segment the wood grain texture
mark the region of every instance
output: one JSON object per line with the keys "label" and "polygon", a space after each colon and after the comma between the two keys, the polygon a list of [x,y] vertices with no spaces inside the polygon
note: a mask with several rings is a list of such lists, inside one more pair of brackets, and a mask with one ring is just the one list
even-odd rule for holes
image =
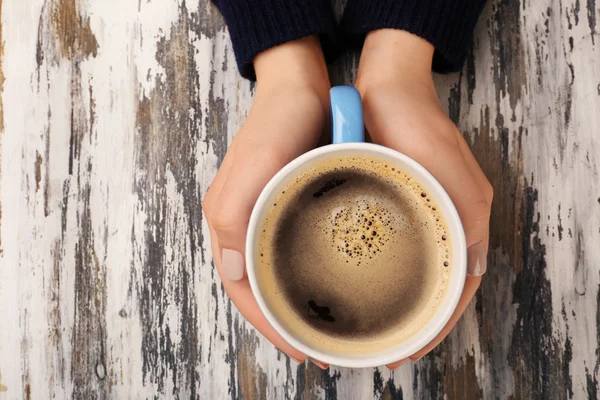
{"label": "wood grain texture", "polygon": [[[479,22],[465,67],[461,73],[435,77],[440,97],[467,140],[495,189],[491,228],[489,266],[478,295],[450,336],[429,356],[391,372],[384,368],[357,370],[333,367],[324,372],[311,364],[298,365],[279,352],[244,321],[227,298],[212,263],[207,226],[201,212],[201,201],[234,135],[245,119],[253,97],[253,86],[238,76],[228,34],[219,13],[207,0],[90,1],[80,0],[0,0],[0,399],[95,398],[310,399],[472,399],[598,399],[600,372],[600,39],[597,28],[600,6],[595,0],[490,0]],[[353,82],[358,54],[350,52],[330,66],[333,84]]]}

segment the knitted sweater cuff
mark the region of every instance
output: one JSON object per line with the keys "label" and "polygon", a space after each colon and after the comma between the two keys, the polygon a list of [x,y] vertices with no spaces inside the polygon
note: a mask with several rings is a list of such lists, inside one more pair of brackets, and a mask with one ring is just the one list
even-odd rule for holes
{"label": "knitted sweater cuff", "polygon": [[342,30],[351,42],[361,44],[368,31],[387,28],[398,29],[410,32],[430,42],[435,48],[432,67],[434,71],[442,73],[458,71],[462,67],[472,39],[472,34],[485,0],[349,0],[341,23]]}
{"label": "knitted sweater cuff", "polygon": [[253,58],[263,51],[280,44],[314,34],[319,35],[326,59],[330,59],[335,56],[337,44],[335,19],[328,0],[212,0],[223,16],[228,27],[239,70],[242,76],[251,80],[255,80],[255,72],[253,66]]}

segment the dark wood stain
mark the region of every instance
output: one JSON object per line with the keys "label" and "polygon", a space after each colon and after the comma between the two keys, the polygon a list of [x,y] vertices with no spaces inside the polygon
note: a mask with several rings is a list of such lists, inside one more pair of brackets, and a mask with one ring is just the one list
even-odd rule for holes
{"label": "dark wood stain", "polygon": [[[599,385],[598,378],[600,370],[600,285],[599,283],[596,299],[596,326],[598,327],[596,335],[597,346],[595,350],[596,361],[594,367],[590,366],[585,366],[586,376],[586,386],[588,398],[596,400],[599,398]],[[600,276],[600,270],[599,273]]]}
{"label": "dark wood stain", "polygon": [[296,391],[295,400],[307,400],[314,399],[314,394],[316,390],[322,391],[324,400],[333,400],[338,399],[337,392],[337,384],[341,376],[342,375],[338,372],[331,373],[330,370],[323,370],[318,367],[307,360],[307,361],[299,365],[296,371],[296,377],[295,381],[296,385],[295,389]]}
{"label": "dark wood stain", "polygon": [[[137,291],[142,331],[142,357],[143,379],[157,384],[159,392],[177,398],[197,398],[200,385],[198,367],[200,353],[197,293],[193,278],[202,272],[198,268],[205,262],[202,247],[201,189],[195,175],[195,167],[204,111],[200,107],[195,93],[200,89],[197,68],[194,62],[194,47],[190,40],[191,21],[184,1],[180,7],[178,20],[171,26],[169,36],[158,39],[156,59],[164,69],[164,77],[155,76],[155,87],[151,93],[143,94],[137,108],[135,169],[144,173],[136,175],[134,187],[140,204],[147,213],[144,237],[131,239],[144,244],[142,274]],[[176,190],[183,200],[183,210],[174,209],[169,200],[168,185],[169,175],[174,179]],[[168,307],[177,308],[178,343],[173,342],[175,338],[165,318]],[[174,218],[188,221],[184,228],[169,221],[168,213],[184,213]],[[166,248],[178,249],[180,259],[174,260],[168,257]],[[166,379],[171,379],[175,393],[165,393]],[[181,227],[185,233],[180,235]]]}
{"label": "dark wood stain", "polygon": [[236,378],[237,384],[237,392],[234,397],[235,399],[260,400],[267,400],[268,379],[266,374],[256,360],[256,350],[259,345],[259,341],[254,331],[249,332],[243,329],[236,329],[236,333],[237,341],[236,346],[237,350],[236,357],[237,374]]}
{"label": "dark wood stain", "polygon": [[201,33],[210,38],[214,38],[218,31],[226,31],[226,25],[220,13],[215,5],[209,0],[200,0],[199,11],[192,13],[191,25],[192,25],[195,32],[199,34]]}
{"label": "dark wood stain", "polygon": [[39,191],[40,187],[41,177],[42,173],[41,169],[42,165],[42,158],[38,151],[37,153],[36,151],[36,159],[34,165],[35,182],[36,188],[36,192]]}
{"label": "dark wood stain", "polygon": [[[595,351],[596,359],[596,363],[594,369],[594,379],[596,392],[598,389],[598,379],[600,368],[600,285],[599,283],[597,292],[596,303],[597,308],[596,311],[596,324],[597,330],[596,334],[597,346]],[[600,270],[599,273],[600,276]]]}
{"label": "dark wood stain", "polygon": [[2,375],[0,371],[0,393],[5,392],[8,390],[7,386],[5,386],[2,382]]}
{"label": "dark wood stain", "polygon": [[[65,384],[65,352],[63,346],[63,338],[61,326],[63,326],[61,306],[62,301],[61,294],[61,268],[65,266],[63,265],[62,246],[63,244],[61,240],[56,240],[53,247],[52,254],[52,273],[48,290],[48,297],[47,301],[48,307],[48,319],[50,327],[48,331],[46,340],[50,343],[52,351],[48,356],[48,360],[52,372],[48,386],[51,391],[56,386],[64,388]],[[58,393],[52,393],[55,397]],[[65,393],[60,393],[59,397]]]}
{"label": "dark wood stain", "polygon": [[454,368],[450,359],[446,364],[448,368],[445,372],[443,380],[443,392],[446,397],[453,399],[478,399],[483,398],[483,393],[482,389],[479,385],[475,369],[475,360],[473,355],[468,354],[461,360],[456,368]]}
{"label": "dark wood stain", "polygon": [[595,44],[595,37],[597,33],[596,30],[596,12],[597,14],[596,5],[596,0],[587,0],[586,8],[587,10],[588,25],[590,29],[592,44]]}
{"label": "dark wood stain", "polygon": [[[539,237],[539,214],[536,210],[537,191],[532,176],[529,182],[524,178],[521,142],[528,129],[522,126],[512,131],[508,129],[498,107],[501,98],[508,94],[513,111],[527,80],[524,69],[522,43],[519,35],[520,3],[499,1],[493,7],[490,35],[498,50],[494,64],[497,106],[493,126],[488,106],[480,111],[482,125],[467,137],[479,163],[494,187],[495,197],[492,210],[489,263],[490,267],[477,297],[477,313],[480,324],[480,343],[484,352],[493,360],[507,360],[515,383],[515,398],[537,398],[552,399],[572,395],[572,384],[570,376],[571,346],[568,336],[562,341],[554,336],[552,316],[552,296],[550,283],[546,275],[545,247]],[[503,333],[499,328],[506,323],[505,317],[516,304],[517,308],[509,353],[494,344],[501,342]],[[506,395],[493,389],[505,387],[503,372],[507,372],[503,363],[492,363],[493,367],[485,372],[492,378],[491,396],[501,398]]]}
{"label": "dark wood stain", "polygon": [[20,350],[20,359],[21,381],[21,386],[24,391],[24,395],[23,396],[29,400],[31,392],[30,364],[30,355],[28,350],[30,346],[30,339],[31,333],[29,329],[29,325],[27,317],[28,315],[28,310],[26,307],[23,311],[23,322],[21,335]]}
{"label": "dark wood stain", "polygon": [[[106,254],[106,236],[98,238],[94,232],[91,214],[91,183],[94,170],[94,161],[87,156],[83,157],[83,147],[93,144],[95,106],[93,87],[89,81],[85,90],[89,90],[89,104],[85,104],[82,92],[87,83],[83,81],[80,63],[87,58],[97,56],[98,44],[87,21],[82,18],[78,9],[78,2],[74,0],[45,2],[39,21],[36,49],[36,61],[39,75],[44,59],[70,63],[70,103],[66,106],[70,113],[70,130],[68,172],[72,179],[64,181],[61,215],[61,238],[56,240],[52,251],[53,265],[48,294],[48,319],[54,328],[48,331],[47,338],[53,349],[50,359],[52,373],[49,388],[65,387],[65,355],[62,345],[64,335],[60,329],[63,325],[60,303],[65,300],[60,298],[61,278],[61,269],[74,267],[75,290],[73,304],[75,304],[73,325],[69,334],[72,348],[71,355],[71,368],[68,373],[73,385],[72,398],[91,398],[106,397],[110,391],[110,382],[106,377],[108,365],[107,350],[106,306],[107,300],[106,263],[97,255],[101,245]],[[43,188],[45,217],[49,215],[48,194],[49,182],[50,126],[45,131],[44,156],[37,154],[35,166],[36,191]],[[74,265],[67,265],[63,259],[63,239],[68,227],[69,194],[75,194],[77,201],[70,206],[76,208],[75,214],[77,235]],[[52,109],[50,104],[47,112],[49,124]],[[59,54],[53,53],[56,48],[61,49]],[[47,171],[42,175],[42,165]]]}
{"label": "dark wood stain", "polygon": [[520,213],[522,238],[522,260],[523,270],[518,272],[513,290],[513,301],[517,306],[517,320],[514,326],[511,347],[508,357],[509,363],[513,369],[515,382],[515,396],[541,399],[563,398],[568,393],[571,386],[569,370],[569,361],[566,355],[566,345],[553,335],[552,306],[551,286],[546,274],[545,245],[542,244],[539,232],[540,213],[534,208],[538,198],[538,191],[526,182],[522,208]]}
{"label": "dark wood stain", "polygon": [[[71,144],[69,171],[75,178],[71,181],[65,181],[63,186],[64,194],[61,213],[62,237],[67,229],[68,196],[71,182],[78,200],[76,215],[77,242],[75,246],[75,263],[67,266],[62,261],[63,247],[62,239],[55,241],[52,250],[52,272],[48,288],[48,320],[51,326],[46,335],[52,350],[49,362],[51,372],[48,384],[51,388],[65,386],[65,357],[69,357],[62,349],[62,326],[60,287],[60,269],[72,267],[75,279],[74,320],[69,336],[72,348],[69,380],[73,381],[73,398],[93,398],[108,393],[107,383],[89,378],[106,367],[106,267],[96,254],[96,239],[93,234],[90,199],[90,180],[94,163],[88,158],[80,158],[84,138],[89,136],[93,128],[83,104],[81,71],[78,63],[89,55],[96,55],[97,43],[87,23],[80,19],[75,0],[47,4],[43,7],[39,30],[51,33],[44,36],[38,34],[37,57],[41,64],[46,51],[52,51],[54,39],[60,41],[61,54],[51,54],[52,59],[64,60],[71,64],[70,91],[70,103],[65,106],[71,110]],[[43,189],[45,217],[49,215],[48,203],[49,127],[46,131],[44,156],[37,151],[34,165],[35,191]],[[29,368],[28,338],[31,334],[25,322],[22,332],[21,359],[23,398],[32,398]],[[3,43],[0,36],[0,62]],[[0,89],[4,78],[0,73]]]}
{"label": "dark wood stain", "polygon": [[512,292],[517,273],[523,270],[520,219],[521,200],[524,190],[522,138],[526,131],[522,127],[512,132],[503,125],[504,117],[494,117],[497,125],[493,126],[491,122],[491,110],[486,106],[480,112],[480,126],[473,129],[472,134],[465,136],[483,170],[493,186],[495,194],[491,217],[488,262],[489,267],[476,298],[476,308],[479,325],[479,338],[482,352],[493,360],[485,372],[489,377],[492,386],[488,388],[494,398],[505,398],[506,375],[512,375],[512,370],[506,361],[508,356],[507,349],[497,345],[504,336],[510,333],[510,324],[515,322],[507,319],[513,309]]}
{"label": "dark wood stain", "polygon": [[514,111],[527,85],[527,80],[523,47],[521,35],[521,0],[498,0],[491,2],[492,15],[488,20],[488,31],[493,50],[492,54],[493,58],[492,64],[496,94],[496,106],[500,107],[500,100],[508,95],[511,107]]}
{"label": "dark wood stain", "polygon": [[47,115],[48,121],[48,125],[44,133],[44,157],[42,157],[44,162],[44,166],[45,174],[44,172],[43,192],[44,214],[45,217],[48,217],[50,213],[49,203],[50,189],[50,174],[51,170],[50,155],[50,122],[51,112],[49,106]]}
{"label": "dark wood stain", "polygon": [[443,355],[443,345],[437,347],[423,358],[413,365],[413,372],[414,376],[413,381],[413,391],[416,397],[422,399],[434,399],[443,398],[443,386],[444,370],[437,362]]}
{"label": "dark wood stain", "polygon": [[[229,393],[232,400],[235,400],[238,395],[236,374],[238,358],[234,344],[234,336],[235,332],[239,332],[239,321],[237,317],[233,321],[232,306],[232,302],[228,300],[226,313],[226,317],[228,332],[227,338],[228,346],[225,362],[229,363]],[[213,268],[214,270],[214,263]]]}
{"label": "dark wood stain", "polygon": [[[524,174],[522,140],[527,131],[523,126],[511,132],[504,124],[504,117],[500,114],[495,118],[496,126],[491,125],[491,110],[486,106],[479,111],[481,124],[473,128],[472,133],[465,136],[479,164],[494,188],[494,203],[492,209],[490,232],[490,249],[499,251],[511,258],[515,271],[520,271],[523,267],[520,247],[522,235],[519,228],[520,220],[519,210],[521,206],[520,200],[523,196],[524,190]],[[510,281],[510,277],[506,276],[502,280]],[[499,261],[492,258],[492,263]]]}
{"label": "dark wood stain", "polygon": [[[226,57],[221,65],[214,65],[210,73],[210,85],[208,89],[208,105],[205,110],[199,110],[201,119],[208,131],[205,139],[206,151],[208,152],[209,148],[213,150],[220,165],[226,153],[228,144],[227,139],[228,128],[227,121],[227,116],[230,112],[226,107],[224,98],[215,93],[215,77],[218,70],[223,72],[227,71]],[[225,25],[222,17],[215,6],[209,0],[201,0],[199,8],[199,12],[192,12],[190,16],[189,29],[199,37],[202,35],[212,38],[216,37],[217,32],[225,30]],[[212,42],[211,55],[215,56],[222,51],[217,48],[215,42]]]}
{"label": "dark wood stain", "polygon": [[[560,398],[573,392],[570,374],[570,342],[568,337],[562,341],[554,335],[551,286],[546,274],[545,248],[539,235],[539,213],[536,208],[538,192],[533,186],[533,176],[528,182],[523,175],[523,159],[521,142],[527,131],[521,127],[511,132],[504,124],[504,117],[500,114],[495,117],[495,127],[490,124],[489,108],[482,110],[482,124],[469,141],[479,162],[495,190],[494,206],[492,210],[489,263],[493,267],[488,269],[477,299],[478,318],[480,322],[480,342],[483,350],[492,360],[507,359],[515,382],[515,398]],[[511,346],[507,354],[495,345],[502,340],[503,331],[495,328],[506,324],[505,316],[517,305],[516,319],[512,333]],[[503,388],[497,365],[486,373],[492,377],[493,387]],[[503,397],[504,393],[497,393],[493,396]]]}
{"label": "dark wood stain", "polygon": [[107,371],[107,347],[106,309],[107,301],[106,274],[107,268],[105,261],[97,256],[103,238],[98,238],[93,230],[91,198],[91,181],[93,177],[94,164],[88,156],[82,157],[83,149],[93,130],[88,113],[90,105],[84,103],[82,91],[83,85],[79,62],[74,62],[71,83],[71,169],[74,179],[78,202],[76,217],[78,233],[78,241],[75,246],[75,297],[74,324],[72,330],[72,340],[71,375],[73,382],[73,397],[80,398],[106,397],[110,390],[109,381],[105,379],[105,374],[97,371]]}
{"label": "dark wood stain", "polygon": [[[50,0],[50,6],[48,9],[51,14],[52,27],[59,42],[62,57],[68,59],[74,59],[81,60],[90,56],[96,56],[98,49],[98,43],[89,25],[89,18],[84,20],[78,9],[78,0]],[[41,58],[38,54],[38,63]]]}
{"label": "dark wood stain", "polygon": [[[475,305],[480,328],[479,332],[482,351],[493,360],[502,360],[507,358],[506,350],[494,345],[502,339],[503,331],[496,328],[507,325],[506,316],[512,308],[512,284],[515,280],[517,272],[523,269],[521,253],[520,228],[520,200],[524,192],[522,137],[527,131],[521,127],[511,132],[505,125],[504,117],[498,110],[491,110],[486,104],[480,109],[473,109],[470,97],[475,86],[475,68],[468,66],[473,55],[469,54],[466,67],[459,75],[457,84],[450,88],[449,113],[452,120],[463,129],[466,140],[493,187],[495,195],[490,228],[490,252],[487,257],[489,267],[475,300]],[[484,389],[478,386],[473,357],[469,354],[455,366],[450,357],[455,351],[451,341],[446,340],[414,368],[418,371],[414,386],[425,398],[436,398],[453,392],[452,398],[481,398]],[[505,372],[510,367],[503,362],[492,362],[493,367],[486,370],[486,374],[492,381],[491,387],[487,388],[495,399],[506,397]],[[461,119],[461,107],[467,110],[466,114],[479,112],[480,125],[471,127]],[[505,84],[505,77],[498,76],[497,85],[504,87],[505,95],[512,96],[510,85]],[[495,18],[499,11],[495,8],[491,18]],[[467,96],[462,95],[466,89]]]}
{"label": "dark wood stain", "polygon": [[[476,373],[474,356],[468,353],[457,362],[453,360],[455,349],[451,341],[445,340],[442,344],[414,365],[414,375],[413,390],[418,398],[431,399],[446,398],[457,399],[478,399],[483,397],[483,390],[479,385]],[[391,392],[395,391],[402,394],[401,388],[396,388],[392,381],[387,381],[386,388]]]}
{"label": "dark wood stain", "polygon": [[[473,105],[473,96],[476,86],[476,70],[475,53],[479,47],[477,41],[475,41],[468,51],[464,67],[464,74],[466,76],[467,84],[467,104]],[[463,74],[460,74],[461,79]]]}
{"label": "dark wood stain", "polygon": [[585,296],[587,293],[586,284],[589,278],[589,273],[594,269],[589,267],[593,264],[586,257],[584,246],[585,240],[583,229],[578,220],[576,223],[576,233],[574,238],[575,256],[573,267],[574,292],[579,296]]}
{"label": "dark wood stain", "polygon": [[401,400],[404,398],[402,389],[401,387],[397,387],[394,383],[393,377],[384,382],[384,380],[381,373],[379,368],[376,368],[374,372],[373,387],[373,394],[375,399],[382,400]]}

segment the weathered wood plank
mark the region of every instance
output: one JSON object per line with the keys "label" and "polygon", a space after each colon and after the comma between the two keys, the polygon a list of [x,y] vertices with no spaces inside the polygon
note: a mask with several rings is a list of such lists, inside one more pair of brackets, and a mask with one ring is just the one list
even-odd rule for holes
{"label": "weathered wood plank", "polygon": [[[429,356],[395,371],[334,368],[323,372],[311,364],[297,365],[277,351],[248,325],[229,302],[214,269],[200,203],[235,132],[241,126],[251,103],[253,87],[238,76],[224,22],[208,1],[157,0],[140,2],[64,0],[1,0],[0,11],[0,398],[270,398],[325,399],[406,398],[598,398],[600,371],[600,141],[600,57],[596,22],[600,9],[594,0],[490,1],[481,18],[465,68],[458,74],[435,78],[443,104],[463,132],[495,189],[488,271],[479,294],[449,338]],[[330,67],[333,84],[353,82],[359,54],[349,52]]]}

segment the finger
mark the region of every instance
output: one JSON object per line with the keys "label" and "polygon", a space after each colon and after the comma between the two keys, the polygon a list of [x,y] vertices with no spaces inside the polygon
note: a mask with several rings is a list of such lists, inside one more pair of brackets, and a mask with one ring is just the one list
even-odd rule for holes
{"label": "finger", "polygon": [[[426,138],[401,138],[391,135],[384,135],[382,144],[396,149],[412,157],[430,172],[440,183],[451,198],[461,218],[467,239],[467,248],[480,242],[486,237],[489,222],[490,206],[486,200],[483,192],[471,174],[461,154],[457,149],[457,144]],[[431,156],[432,149],[441,156],[435,157]]]}
{"label": "finger", "polygon": [[[239,148],[245,150],[238,152],[214,206],[211,221],[216,233],[220,245],[224,276],[234,281],[240,279],[244,276],[244,248],[248,224],[255,202],[263,188],[278,170],[292,158],[271,144],[256,141],[252,143],[239,143]],[[257,150],[261,148],[265,150]]]}
{"label": "finger", "polygon": [[410,361],[410,358],[407,358],[402,360],[389,364],[386,365],[387,368],[393,371],[394,370],[405,364]]}
{"label": "finger", "polygon": [[464,211],[461,215],[467,240],[468,252],[468,273],[472,276],[479,276],[485,274],[487,267],[487,255],[489,244],[489,222],[493,193],[492,186],[488,181],[461,134],[457,130],[457,144],[465,164],[475,183],[479,188],[487,205],[482,204],[481,200],[479,200],[479,205],[472,208],[470,212],[470,217],[464,218]]}
{"label": "finger", "polygon": [[[202,202],[202,206],[206,219],[210,226],[214,229],[212,225],[213,217],[216,206],[223,187],[232,168],[235,157],[237,143],[235,140],[228,150],[216,176]],[[236,280],[243,278],[243,261],[238,258],[236,261],[234,252],[234,261],[228,260],[227,265],[232,266],[230,269],[224,270],[224,276],[229,279]],[[217,237],[211,232],[211,242],[217,242]],[[221,256],[220,252],[215,253]]]}
{"label": "finger", "polygon": [[[213,255],[218,272],[223,282],[225,289],[229,296],[240,312],[248,321],[272,343],[282,351],[295,360],[300,363],[304,361],[306,356],[287,343],[270,325],[258,307],[250,288],[247,280],[235,281],[224,279],[221,258],[217,236],[210,222],[210,218],[207,218],[210,232]],[[237,144],[233,143],[229,150],[220,167],[219,172],[208,191],[219,194],[230,171],[233,164],[233,157]],[[212,206],[210,198],[210,193],[205,198],[206,205],[203,203],[206,209],[210,210]],[[204,213],[210,215],[210,211]]]}
{"label": "finger", "polygon": [[[481,275],[486,271],[487,240],[489,232],[490,205],[484,195],[482,190],[473,177],[455,143],[449,141],[433,139],[426,135],[419,136],[418,132],[412,137],[407,137],[400,138],[396,135],[383,135],[382,144],[399,150],[412,157],[427,169],[442,185],[452,200],[460,216],[465,233],[468,250],[468,272],[472,275]],[[436,153],[442,155],[438,157],[431,157],[431,149],[435,149]]]}
{"label": "finger", "polygon": [[[428,120],[408,115],[403,117],[401,113],[397,113],[390,115],[379,110],[384,109],[389,110],[389,105],[383,103],[371,104],[365,96],[365,125],[377,142],[400,151],[413,158],[431,172],[447,191],[454,203],[461,217],[467,238],[468,247],[485,240],[488,235],[488,230],[490,207],[480,183],[481,179],[480,169],[477,164],[462,157],[461,145],[468,147],[454,125],[447,118],[440,109],[438,115],[433,115]],[[472,175],[473,164],[476,167]]]}
{"label": "finger", "polygon": [[211,245],[216,266],[222,280],[225,289],[230,299],[235,305],[238,310],[245,318],[252,325],[268,340],[275,346],[290,357],[300,363],[304,362],[306,356],[287,343],[274,329],[265,318],[256,302],[247,279],[244,279],[235,281],[224,278],[221,259],[219,252],[220,247],[218,242],[216,233],[209,223],[209,228],[212,240]]}
{"label": "finger", "polygon": [[481,280],[481,276],[468,276],[466,279],[464,289],[458,304],[449,321],[442,330],[430,343],[410,357],[411,360],[415,361],[420,359],[427,354],[442,342],[442,341],[450,332],[454,327],[461,316],[464,312],[479,287]]}
{"label": "finger", "polygon": [[[480,187],[482,189],[484,196],[491,207],[493,199],[493,187],[486,177],[470,149],[461,133],[457,129],[457,141],[459,149],[468,168],[476,182]],[[486,250],[489,248],[489,229],[483,243]],[[471,259],[475,258],[472,254]]]}
{"label": "finger", "polygon": [[[261,191],[271,178],[287,163],[313,146],[324,121],[318,118],[305,118],[302,124],[292,124],[287,120],[296,110],[295,105],[288,102],[269,110],[268,114],[256,113],[249,115],[243,129],[234,140],[237,147],[236,154],[229,173],[218,196],[212,211],[211,220],[220,244],[224,275],[229,279],[237,280],[243,277],[245,268],[244,257],[244,247],[248,223],[255,203]],[[286,127],[285,132],[281,127]]]}

